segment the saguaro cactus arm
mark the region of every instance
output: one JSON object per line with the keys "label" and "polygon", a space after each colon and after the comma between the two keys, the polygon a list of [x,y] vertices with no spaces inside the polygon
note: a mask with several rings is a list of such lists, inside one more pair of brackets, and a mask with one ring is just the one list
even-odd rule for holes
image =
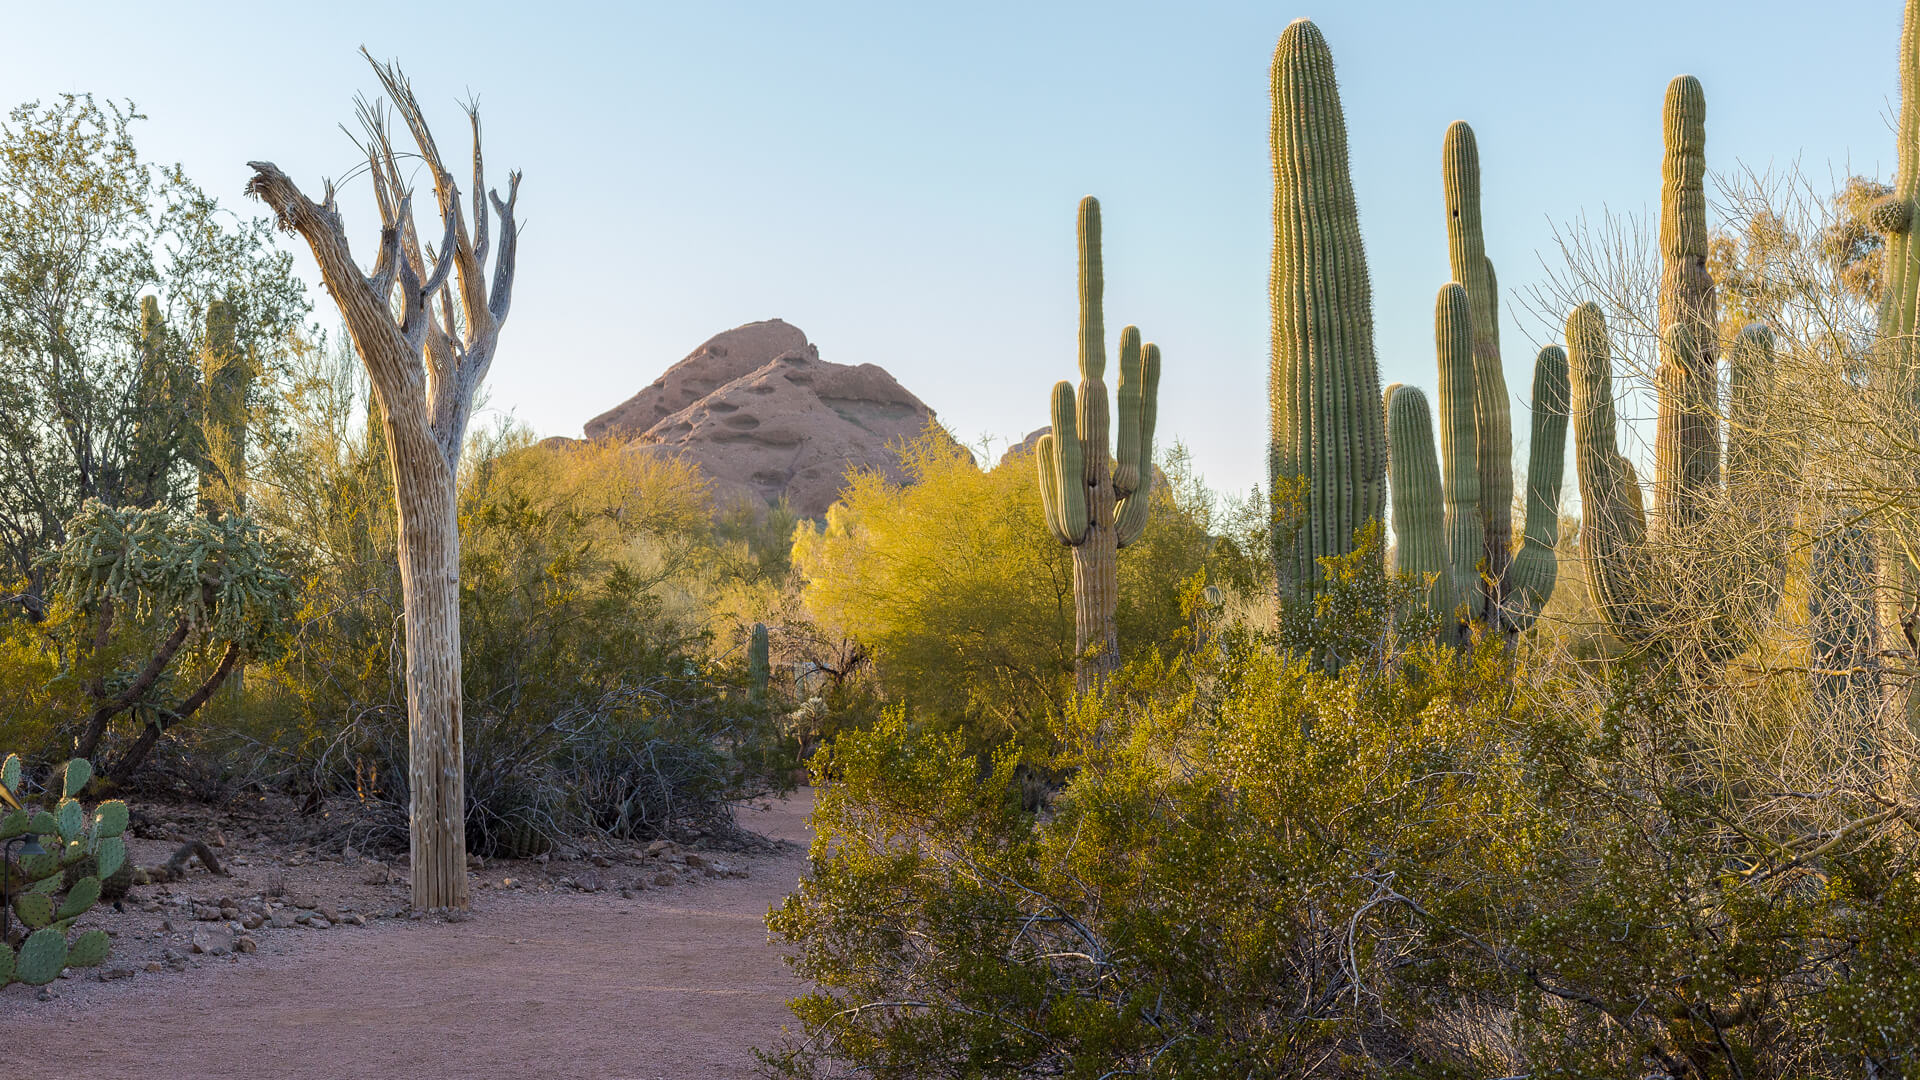
{"label": "saguaro cactus arm", "polygon": [[1604,315],[1595,303],[1584,303],[1569,316],[1566,327],[1570,389],[1570,411],[1576,449],[1576,470],[1582,502],[1581,549],[1595,606],[1619,636],[1636,639],[1646,628],[1646,619],[1633,598],[1642,583],[1636,580],[1640,553],[1647,531],[1640,487],[1631,464],[1618,450],[1610,351]]}
{"label": "saguaro cactus arm", "polygon": [[1526,491],[1526,517],[1522,545],[1509,568],[1503,619],[1515,629],[1525,629],[1537,616],[1556,588],[1558,564],[1556,550],[1559,536],[1559,502],[1564,473],[1569,409],[1569,382],[1567,354],[1558,346],[1550,345],[1542,349],[1535,360],[1529,460]]}
{"label": "saguaro cactus arm", "polygon": [[[1124,396],[1121,412],[1122,433],[1131,427],[1138,432],[1133,440],[1131,465],[1127,465],[1126,451],[1122,450],[1120,459],[1136,478],[1133,488],[1120,500],[1116,512],[1117,543],[1123,549],[1141,536],[1148,521],[1153,489],[1153,454],[1161,355],[1158,345],[1148,342],[1139,350],[1138,407],[1130,424]],[[1127,384],[1123,366],[1123,387]],[[1116,479],[1115,489],[1118,494],[1119,484]],[[1138,335],[1131,326],[1128,331]]]}

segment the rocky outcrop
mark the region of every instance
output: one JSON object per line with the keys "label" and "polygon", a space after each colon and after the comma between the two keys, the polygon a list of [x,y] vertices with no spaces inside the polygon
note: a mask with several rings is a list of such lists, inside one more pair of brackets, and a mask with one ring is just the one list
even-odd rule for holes
{"label": "rocky outcrop", "polygon": [[616,407],[588,421],[584,429],[587,439],[638,437],[670,415],[693,404],[724,385],[753,372],[785,354],[799,352],[818,360],[817,352],[800,329],[777,319],[749,323],[714,336],[672,366],[650,385]]}
{"label": "rocky outcrop", "polygon": [[713,483],[717,501],[759,507],[784,498],[801,516],[820,517],[838,496],[850,469],[878,469],[899,480],[903,477],[894,447],[923,433],[934,413],[882,368],[869,364],[849,366],[822,361],[799,329],[778,320],[748,324],[712,338],[627,402],[588,423],[589,438],[630,438],[629,453],[680,458],[699,466]]}

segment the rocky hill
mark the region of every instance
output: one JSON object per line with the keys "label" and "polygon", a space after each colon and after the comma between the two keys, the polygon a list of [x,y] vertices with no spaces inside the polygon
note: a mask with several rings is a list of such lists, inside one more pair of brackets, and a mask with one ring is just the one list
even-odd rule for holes
{"label": "rocky hill", "polygon": [[633,397],[584,425],[587,437],[628,439],[632,453],[678,457],[696,464],[709,476],[722,502],[771,503],[784,497],[797,513],[817,517],[837,498],[849,468],[878,468],[900,477],[899,463],[890,446],[919,435],[935,414],[876,364],[846,365],[825,362],[800,329],[776,319],[747,324],[714,336]]}

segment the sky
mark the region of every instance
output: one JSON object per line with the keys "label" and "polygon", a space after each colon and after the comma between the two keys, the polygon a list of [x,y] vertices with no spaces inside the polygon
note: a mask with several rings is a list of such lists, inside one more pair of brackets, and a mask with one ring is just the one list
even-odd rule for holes
{"label": "sky", "polygon": [[[1433,294],[1448,278],[1439,150],[1448,123],[1465,118],[1478,133],[1486,239],[1503,288],[1503,348],[1519,436],[1535,347],[1556,335],[1515,303],[1554,258],[1554,229],[1581,216],[1658,209],[1662,93],[1673,74],[1694,73],[1706,86],[1710,170],[1798,166],[1822,185],[1854,172],[1891,177],[1900,0],[1831,5],[1775,0],[1613,0],[1605,5],[1484,0],[1239,2],[697,3],[194,3],[168,13],[115,0],[84,5],[1,3],[0,105],[80,91],[133,102],[150,118],[134,129],[143,156],[174,163],[238,214],[264,213],[241,195],[251,159],[275,161],[311,194],[357,164],[347,134],[355,95],[377,87],[357,48],[402,62],[451,162],[465,158],[464,99],[478,98],[492,183],[521,168],[523,233],[513,309],[488,384],[488,405],[547,435],[578,435],[584,421],[625,399],[717,331],[775,316],[803,328],[827,361],[883,365],[964,440],[1002,446],[1045,424],[1051,383],[1076,376],[1075,204],[1089,192],[1102,199],[1108,327],[1134,323],[1164,350],[1158,441],[1182,441],[1211,486],[1237,492],[1265,482],[1272,176],[1268,158],[1269,66],[1276,37],[1294,17],[1313,17],[1335,52],[1371,278],[1381,379],[1434,388]],[[342,193],[357,253],[370,259],[378,224],[363,178]],[[289,237],[324,326],[336,322],[308,252]]]}

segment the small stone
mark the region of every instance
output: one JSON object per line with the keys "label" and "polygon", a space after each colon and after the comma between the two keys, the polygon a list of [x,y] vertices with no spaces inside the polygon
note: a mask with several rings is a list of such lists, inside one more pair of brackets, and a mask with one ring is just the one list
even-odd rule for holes
{"label": "small stone", "polygon": [[284,908],[274,912],[269,919],[269,923],[273,928],[282,929],[290,928],[296,925],[296,916],[290,911]]}
{"label": "small stone", "polygon": [[601,868],[606,868],[611,867],[612,863],[610,859],[602,855],[594,855],[591,859],[592,864]]}
{"label": "small stone", "polygon": [[293,916],[294,922],[301,925],[309,925],[314,921],[316,917],[312,912],[303,910],[296,912]]}
{"label": "small stone", "polygon": [[307,924],[311,929],[320,930],[331,929],[332,923],[325,918],[316,916],[310,919]]}
{"label": "small stone", "polygon": [[232,921],[240,918],[240,910],[234,907],[224,907],[220,909],[220,917],[227,921]]}
{"label": "small stone", "polygon": [[267,922],[266,917],[257,912],[251,912],[242,917],[241,924],[244,930],[255,930],[260,928]]}
{"label": "small stone", "polygon": [[544,865],[550,862],[550,855],[546,853],[543,853],[535,857],[534,863]]}
{"label": "small stone", "polygon": [[667,887],[676,883],[677,879],[673,873],[664,870],[654,874],[651,882],[654,887]]}
{"label": "small stone", "polygon": [[144,970],[150,973],[156,973],[164,970],[163,965],[157,962],[150,962],[145,965]]}
{"label": "small stone", "polygon": [[332,904],[321,904],[317,910],[321,916],[331,923],[337,923],[341,921],[341,917],[337,909]]}
{"label": "small stone", "polygon": [[192,947],[194,952],[215,956],[223,956],[232,952],[235,944],[235,936],[231,930],[225,927],[207,927],[195,931],[192,937]]}
{"label": "small stone", "polygon": [[194,918],[199,921],[220,921],[223,917],[220,908],[208,906],[196,906],[193,911]]}
{"label": "small stone", "polygon": [[236,940],[235,945],[235,949],[238,953],[249,954],[254,954],[257,950],[257,943],[255,939],[249,936],[243,935]]}
{"label": "small stone", "polygon": [[510,877],[502,878],[501,885],[504,888],[516,888],[520,887],[520,880]]}
{"label": "small stone", "polygon": [[[128,967],[113,967],[115,968],[103,969],[100,974],[102,981],[109,981],[125,979],[133,977],[135,973],[133,969]],[[157,970],[158,964],[148,964],[148,970]]]}
{"label": "small stone", "polygon": [[43,987],[36,993],[36,1000],[43,1002],[55,1000],[56,995],[49,989]]}
{"label": "small stone", "polygon": [[670,850],[674,847],[673,843],[668,840],[662,839],[651,842],[646,849],[646,854],[650,856],[654,856]]}
{"label": "small stone", "polygon": [[366,920],[364,916],[358,913],[350,913],[345,916],[345,920],[347,924],[355,926],[366,926]]}
{"label": "small stone", "polygon": [[705,868],[708,864],[708,860],[698,853],[688,852],[681,858],[685,865],[691,868],[698,869]]}

